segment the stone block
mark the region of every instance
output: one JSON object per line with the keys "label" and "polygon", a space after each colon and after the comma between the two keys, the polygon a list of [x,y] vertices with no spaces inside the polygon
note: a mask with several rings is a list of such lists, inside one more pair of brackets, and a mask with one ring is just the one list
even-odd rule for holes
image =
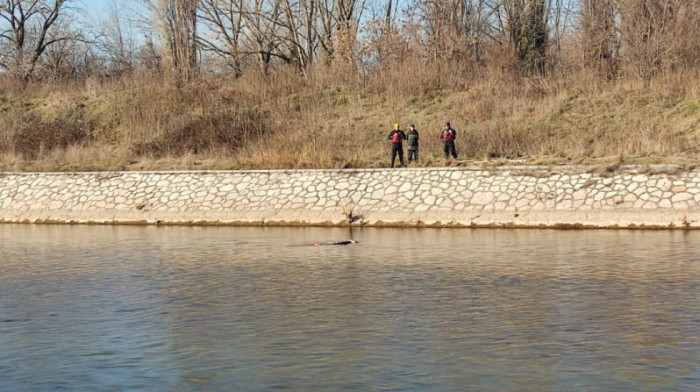
{"label": "stone block", "polygon": [[476,192],[473,196],[470,201],[470,204],[478,205],[482,205],[482,206],[490,203],[494,200],[495,196],[492,192]]}
{"label": "stone block", "polygon": [[670,191],[670,190],[672,186],[672,181],[667,178],[662,178],[657,181],[656,187],[663,191],[664,192]]}
{"label": "stone block", "polygon": [[530,203],[530,201],[526,199],[518,199],[515,203],[515,207],[519,209],[523,208],[529,205]]}
{"label": "stone block", "polygon": [[678,193],[685,192],[687,191],[687,187],[684,185],[675,185],[671,188],[671,192]]}
{"label": "stone block", "polygon": [[687,193],[683,192],[685,193],[678,193],[672,196],[671,198],[671,202],[676,203],[690,200],[694,197],[691,194]]}
{"label": "stone block", "polygon": [[405,183],[401,185],[398,190],[399,193],[403,193],[407,192],[412,189],[412,185],[409,183]]}
{"label": "stone block", "polygon": [[573,200],[578,201],[585,200],[587,196],[587,191],[583,189],[579,189],[581,190],[574,191],[572,195],[573,199]]}
{"label": "stone block", "polygon": [[377,190],[371,194],[371,198],[375,200],[379,200],[383,199],[385,194],[383,190],[379,189],[381,190]]}

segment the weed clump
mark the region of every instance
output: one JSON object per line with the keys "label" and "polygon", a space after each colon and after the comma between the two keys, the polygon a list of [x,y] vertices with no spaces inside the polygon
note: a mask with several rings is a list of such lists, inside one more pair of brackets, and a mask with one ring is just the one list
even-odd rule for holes
{"label": "weed clump", "polygon": [[92,123],[81,120],[75,121],[71,121],[64,119],[45,120],[41,119],[33,119],[24,124],[12,137],[12,143],[15,151],[19,153],[26,159],[35,159],[39,156],[41,152],[58,149],[65,149],[71,146],[80,145],[84,145],[95,140],[95,136],[92,131],[95,127]]}
{"label": "weed clump", "polygon": [[166,156],[179,156],[189,154],[200,154],[213,151],[222,151],[231,152],[258,140],[264,135],[269,133],[269,120],[263,111],[249,109],[241,111],[233,111],[229,110],[179,119],[176,123],[151,141],[136,143],[133,148],[135,155],[147,155],[159,158]]}

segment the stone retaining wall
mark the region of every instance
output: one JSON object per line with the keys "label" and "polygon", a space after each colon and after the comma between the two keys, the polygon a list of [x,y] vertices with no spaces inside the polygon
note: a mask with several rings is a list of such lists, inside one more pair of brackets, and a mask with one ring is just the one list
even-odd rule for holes
{"label": "stone retaining wall", "polygon": [[591,167],[555,167],[456,168],[272,171],[47,173],[0,173],[0,222],[126,223],[199,224],[264,224],[441,226],[574,227],[624,227],[689,228],[700,227],[700,172],[668,166],[657,167],[622,167],[611,173],[596,174]]}

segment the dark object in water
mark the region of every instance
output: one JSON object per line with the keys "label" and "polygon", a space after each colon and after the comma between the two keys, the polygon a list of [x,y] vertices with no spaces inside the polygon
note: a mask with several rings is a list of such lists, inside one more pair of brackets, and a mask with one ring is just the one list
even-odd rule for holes
{"label": "dark object in water", "polygon": [[358,241],[352,240],[347,240],[345,241],[341,241],[335,242],[331,245],[345,245],[354,244],[358,243]]}
{"label": "dark object in water", "polygon": [[317,247],[323,245],[346,245],[359,243],[359,241],[353,240],[346,240],[344,241],[339,241],[328,244],[322,244],[318,242],[314,242],[313,246]]}

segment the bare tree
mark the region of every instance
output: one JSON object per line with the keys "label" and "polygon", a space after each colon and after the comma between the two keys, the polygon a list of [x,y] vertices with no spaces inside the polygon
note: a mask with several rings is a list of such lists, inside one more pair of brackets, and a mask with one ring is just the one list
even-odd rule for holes
{"label": "bare tree", "polygon": [[318,0],[298,0],[294,3],[289,0],[279,0],[281,5],[284,17],[284,26],[286,30],[284,38],[289,47],[289,57],[296,62],[301,72],[304,72],[314,61],[315,54],[318,43],[318,35],[315,26],[318,10]]}
{"label": "bare tree", "polygon": [[57,22],[66,16],[70,0],[3,0],[0,4],[0,66],[25,81],[29,81],[33,77],[39,61],[49,47],[60,42],[79,39],[79,35],[65,28],[57,29]]}
{"label": "bare tree", "polygon": [[567,34],[571,33],[574,26],[575,15],[578,11],[578,6],[577,2],[582,0],[548,0],[547,12],[548,16],[547,18],[550,24],[549,28],[550,34],[550,43],[557,56],[560,56],[563,48],[562,45]]}
{"label": "bare tree", "polygon": [[616,20],[618,17],[618,5],[616,0],[582,0],[581,9],[584,58],[584,62],[587,67],[594,69],[598,71],[607,78],[613,78],[617,73],[619,63],[618,59],[620,43],[619,45],[618,27]]}
{"label": "bare tree", "polygon": [[236,76],[240,75],[242,71],[242,59],[243,55],[241,47],[241,42],[243,34],[243,30],[246,20],[244,13],[246,7],[243,0],[201,0],[201,10],[200,19],[208,29],[208,33],[204,34],[200,34],[199,39],[200,44],[203,49],[212,52],[228,61]]}
{"label": "bare tree", "polygon": [[279,49],[282,44],[281,32],[282,30],[282,13],[280,1],[276,0],[252,0],[252,4],[248,5],[244,8],[243,18],[245,19],[243,33],[245,36],[250,51],[256,54],[257,62],[262,73],[268,74],[272,59],[276,57],[281,59],[286,62],[291,62],[290,58],[286,55],[281,53]]}
{"label": "bare tree", "polygon": [[200,12],[198,16],[204,28],[198,38],[201,48],[222,58],[231,66],[235,75],[240,75],[248,59],[252,57],[263,74],[267,74],[274,58],[278,58],[285,62],[292,62],[294,50],[283,50],[289,46],[289,29],[285,24],[283,13],[283,2],[279,0],[200,0]]}
{"label": "bare tree", "polygon": [[549,14],[546,0],[497,0],[492,6],[499,28],[508,39],[516,57],[521,63],[524,72],[530,75],[535,74],[544,75],[549,41],[549,29],[548,22]]}
{"label": "bare tree", "polygon": [[621,3],[620,8],[622,27],[622,37],[625,53],[630,64],[641,76],[648,80],[661,70],[664,64],[672,60],[671,55],[678,40],[671,35],[676,31],[675,27],[678,4],[678,0],[619,0]]}
{"label": "bare tree", "polygon": [[50,46],[40,60],[37,69],[37,75],[55,80],[72,80],[84,79],[92,75],[100,73],[104,68],[103,59],[95,51],[95,47],[92,41],[80,40],[65,40]]}
{"label": "bare tree", "polygon": [[137,51],[136,56],[139,62],[139,64],[147,69],[160,73],[163,69],[161,52],[154,41],[152,35],[146,33],[145,38],[145,44]]}
{"label": "bare tree", "polygon": [[200,8],[198,18],[204,27],[199,36],[199,42],[203,50],[209,51],[225,59],[231,66],[236,74],[240,74],[244,63],[250,55],[254,55],[263,72],[267,73],[268,67],[275,58],[287,63],[294,63],[303,74],[320,56],[324,56],[327,63],[331,61],[335,53],[336,37],[341,34],[345,45],[354,38],[364,2],[358,5],[357,0],[200,0]]}
{"label": "bare tree", "polygon": [[340,34],[345,41],[353,41],[356,37],[357,28],[355,28],[360,22],[362,11],[364,7],[365,1],[360,3],[356,0],[323,0],[319,2],[319,11],[320,23],[318,24],[320,44],[327,61],[333,60],[336,48],[335,38]]}
{"label": "bare tree", "polygon": [[199,0],[141,0],[151,12],[157,30],[166,48],[167,59],[171,69],[180,80],[189,80],[197,74],[198,58],[197,13]]}
{"label": "bare tree", "polygon": [[99,32],[100,37],[97,41],[97,47],[103,53],[106,58],[110,72],[117,73],[130,72],[134,70],[137,64],[137,53],[139,49],[138,40],[136,34],[136,27],[132,20],[124,16],[123,9],[117,4],[116,0],[112,0],[110,4],[107,17],[100,21]]}
{"label": "bare tree", "polygon": [[700,60],[700,24],[696,23],[700,20],[700,0],[686,0],[678,3],[676,7],[676,19],[675,26],[671,33],[672,37],[676,39],[675,49],[678,63],[684,67],[695,68]]}
{"label": "bare tree", "polygon": [[429,38],[428,43],[436,57],[445,57],[449,59],[465,60],[472,59],[479,61],[480,53],[480,44],[484,27],[484,0],[421,0],[416,4],[419,11],[419,18]]}

